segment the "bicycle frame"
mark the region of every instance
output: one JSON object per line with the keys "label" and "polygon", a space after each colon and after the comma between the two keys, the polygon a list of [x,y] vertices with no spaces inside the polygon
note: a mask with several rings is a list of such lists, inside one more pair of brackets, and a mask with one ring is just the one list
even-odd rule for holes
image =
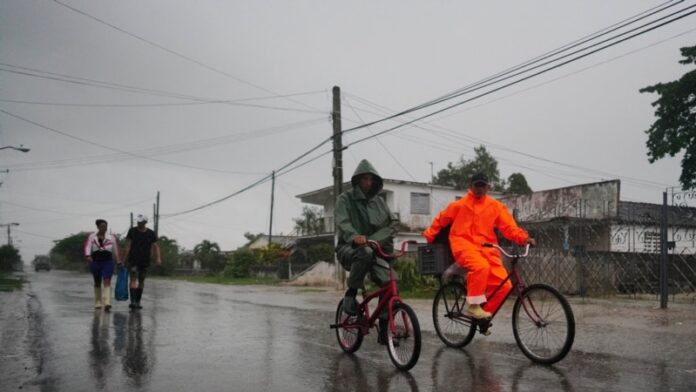
{"label": "bicycle frame", "polygon": [[[370,328],[374,326],[376,321],[383,310],[387,307],[389,316],[390,325],[393,325],[393,306],[395,302],[401,302],[401,299],[398,295],[398,290],[396,281],[393,277],[393,273],[390,267],[390,280],[386,285],[375,291],[367,294],[368,295],[363,294],[363,299],[359,305],[362,317],[357,320],[363,334],[367,334]],[[373,311],[370,313],[369,304],[376,297],[381,297]]]}
{"label": "bicycle frame", "polygon": [[[520,297],[527,287],[517,269],[517,264],[520,258],[525,257],[528,251],[529,246],[527,246],[527,251],[523,254],[510,254],[506,252],[498,246],[493,244],[483,244],[484,247],[495,247],[505,255],[511,259],[511,267],[506,278],[491,292],[485,294],[488,298],[492,297],[508,282],[512,282],[512,287],[510,290],[496,308],[491,311],[491,320],[496,315],[513,292],[514,292]],[[537,320],[541,318],[532,305],[532,310],[528,309],[527,303],[523,301],[523,306],[525,311],[532,319]],[[467,316],[461,316],[467,319],[480,323],[483,322],[480,320],[475,320]]]}
{"label": "bicycle frame", "polygon": [[512,284],[512,287],[505,297],[495,309],[490,313],[492,314],[491,319],[496,315],[503,305],[514,291],[519,297],[527,286],[522,279],[516,267],[517,263],[519,259],[519,255],[515,255],[511,260],[511,267],[509,272],[508,270],[508,275],[490,294],[486,294],[487,298],[493,297],[509,280]]}
{"label": "bicycle frame", "polygon": [[[354,322],[350,322],[346,321],[341,327],[348,329],[357,327],[363,335],[369,334],[369,330],[374,326],[377,319],[386,307],[388,310],[389,324],[391,329],[394,325],[393,312],[393,307],[395,303],[403,302],[398,294],[398,288],[394,273],[391,267],[389,267],[389,282],[375,291],[365,294],[363,291],[363,299],[359,305],[360,311],[358,319]],[[391,255],[384,253],[378,243],[373,241],[369,241],[379,255],[388,259],[395,259],[403,255],[405,247],[408,243],[415,243],[415,241],[407,241],[403,243],[401,249],[398,253]],[[373,299],[381,297],[373,311],[370,312],[369,304]]]}

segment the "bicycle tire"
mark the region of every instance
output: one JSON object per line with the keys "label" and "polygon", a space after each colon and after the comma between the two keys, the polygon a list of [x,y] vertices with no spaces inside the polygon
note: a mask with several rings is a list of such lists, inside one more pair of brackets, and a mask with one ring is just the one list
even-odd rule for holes
{"label": "bicycle tire", "polygon": [[564,358],[570,350],[574,341],[575,331],[575,322],[572,310],[567,300],[553,287],[543,284],[534,284],[527,287],[516,301],[513,308],[512,321],[513,334],[517,343],[523,354],[535,363],[546,364],[553,364]]}
{"label": "bicycle tire", "polygon": [[433,319],[434,327],[438,336],[447,346],[455,348],[461,348],[471,342],[475,335],[476,331],[476,323],[473,323],[471,319],[463,316],[465,308],[466,287],[463,283],[457,282],[451,282],[440,287],[433,301],[432,315]]}
{"label": "bicycle tire", "polygon": [[345,328],[343,325],[351,318],[355,321],[358,316],[352,316],[343,312],[343,298],[339,303],[336,311],[335,320],[336,328],[335,330],[338,343],[342,350],[347,353],[355,353],[360,347],[363,340],[363,335],[359,327],[355,322],[351,322],[353,326],[349,328]]}
{"label": "bicycle tire", "polygon": [[418,361],[421,349],[421,332],[418,320],[416,315],[412,308],[403,303],[395,303],[393,309],[393,321],[394,325],[390,325],[390,329],[387,333],[387,350],[393,364],[400,370],[410,370]]}

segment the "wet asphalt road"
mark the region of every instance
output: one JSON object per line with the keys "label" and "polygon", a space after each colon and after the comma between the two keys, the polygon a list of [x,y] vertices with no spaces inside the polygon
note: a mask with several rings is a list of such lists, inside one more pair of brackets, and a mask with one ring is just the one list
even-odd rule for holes
{"label": "wet asphalt road", "polygon": [[447,349],[432,332],[429,300],[408,301],[415,308],[424,330],[423,349],[418,364],[408,373],[395,371],[384,347],[377,344],[375,334],[367,336],[361,349],[354,356],[342,354],[329,327],[340,292],[328,289],[312,290],[286,287],[228,286],[148,279],[143,300],[144,310],[129,312],[126,303],[116,303],[111,314],[92,310],[91,276],[53,271],[28,274],[29,282],[22,291],[0,294],[0,391],[382,391],[696,391],[696,305],[675,306],[664,312],[649,304],[572,302],[578,329],[573,351],[556,366],[535,366],[523,356],[513,341],[507,309],[501,312],[490,337],[477,336],[465,350]]}

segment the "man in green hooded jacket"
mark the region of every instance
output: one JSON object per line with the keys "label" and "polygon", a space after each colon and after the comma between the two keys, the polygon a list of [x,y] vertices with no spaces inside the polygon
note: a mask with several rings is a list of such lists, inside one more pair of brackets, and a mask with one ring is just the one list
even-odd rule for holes
{"label": "man in green hooded jacket", "polygon": [[372,280],[381,287],[389,281],[389,263],[376,255],[372,248],[368,245],[367,240],[373,240],[379,243],[385,252],[390,253],[394,251],[394,236],[397,231],[398,221],[391,213],[384,199],[378,196],[383,186],[383,180],[368,160],[362,160],[358,165],[351,179],[352,189],[343,192],[337,200],[335,213],[338,235],[336,251],[338,260],[345,269],[350,271],[347,282],[348,288],[343,301],[343,310],[349,314],[357,314],[356,291],[363,286],[364,279],[369,271]]}

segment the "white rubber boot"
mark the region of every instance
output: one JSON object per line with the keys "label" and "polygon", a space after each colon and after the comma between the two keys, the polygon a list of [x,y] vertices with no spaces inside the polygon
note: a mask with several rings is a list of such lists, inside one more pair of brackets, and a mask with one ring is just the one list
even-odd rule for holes
{"label": "white rubber boot", "polygon": [[102,305],[102,292],[101,287],[96,287],[94,288],[95,304],[95,309],[101,309]]}

